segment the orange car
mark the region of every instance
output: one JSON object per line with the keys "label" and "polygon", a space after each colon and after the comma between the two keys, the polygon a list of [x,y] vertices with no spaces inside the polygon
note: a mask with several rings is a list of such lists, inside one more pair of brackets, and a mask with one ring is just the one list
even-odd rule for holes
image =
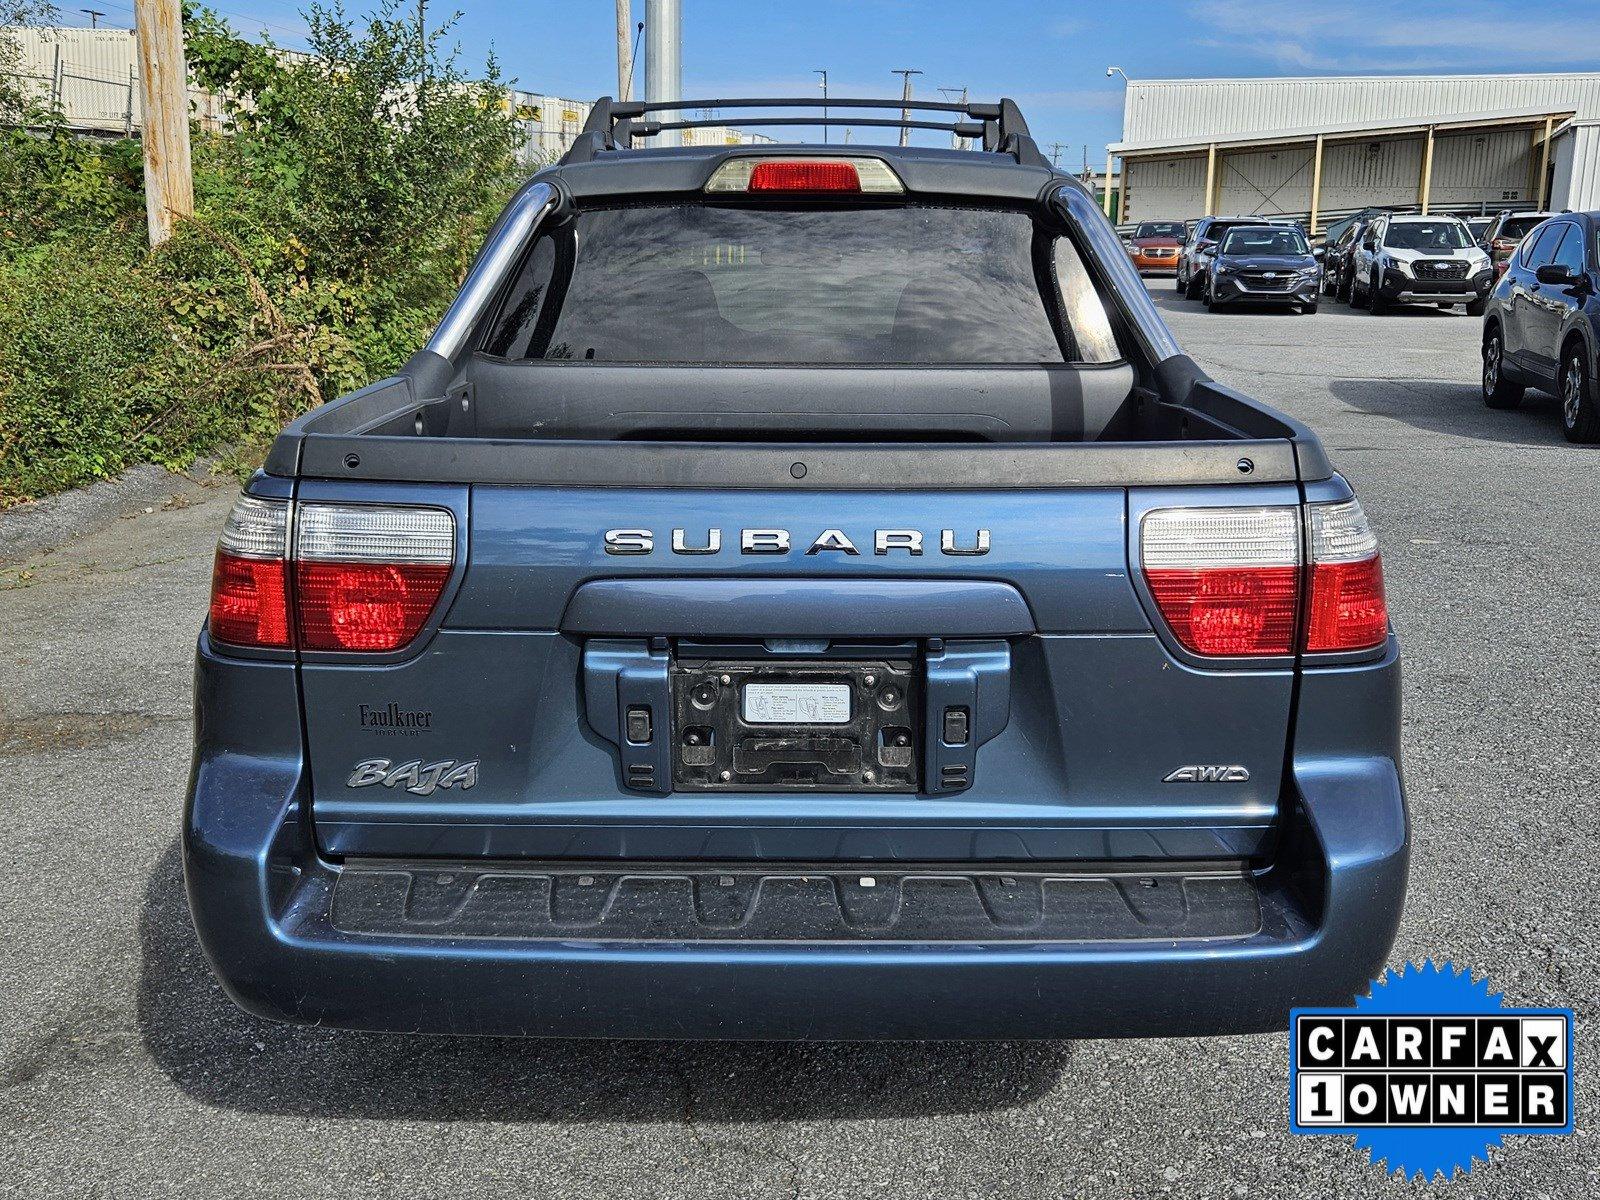
{"label": "orange car", "polygon": [[1122,239],[1135,267],[1140,273],[1151,272],[1176,273],[1180,249],[1187,235],[1186,225],[1180,221],[1152,221],[1140,223],[1130,237]]}

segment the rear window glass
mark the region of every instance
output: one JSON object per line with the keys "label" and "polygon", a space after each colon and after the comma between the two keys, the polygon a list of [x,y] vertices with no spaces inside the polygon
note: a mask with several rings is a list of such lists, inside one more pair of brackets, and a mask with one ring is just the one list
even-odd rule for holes
{"label": "rear window glass", "polygon": [[1444,220],[1435,222],[1422,222],[1412,221],[1391,223],[1383,243],[1389,248],[1425,251],[1445,251],[1470,247],[1472,243],[1464,225],[1457,220]]}
{"label": "rear window glass", "polygon": [[1076,296],[1076,319],[1086,323],[1082,340],[1067,325],[1059,337],[1053,314],[1068,307],[1057,294],[1053,239],[1024,212],[920,206],[822,209],[776,209],[691,204],[588,210],[538,239],[482,348],[500,357],[598,362],[1016,364],[1102,361],[1106,314],[1094,289]]}
{"label": "rear window glass", "polygon": [[1496,236],[1509,240],[1513,239],[1520,240],[1547,218],[1540,216],[1509,218],[1504,221]]}
{"label": "rear window glass", "polygon": [[1306,242],[1298,230],[1287,228],[1278,229],[1238,228],[1227,232],[1221,247],[1223,255],[1303,255],[1308,253]]}

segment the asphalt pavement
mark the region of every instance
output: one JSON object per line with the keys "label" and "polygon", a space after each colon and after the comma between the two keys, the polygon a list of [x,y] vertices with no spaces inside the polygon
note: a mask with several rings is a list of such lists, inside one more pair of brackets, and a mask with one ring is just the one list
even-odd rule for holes
{"label": "asphalt pavement", "polygon": [[1406,770],[1416,835],[1410,899],[1393,960],[1446,958],[1488,974],[1510,1003],[1578,1009],[1579,1132],[1571,1138],[1514,1137],[1468,1177],[1429,1187],[1387,1178],[1341,1137],[1293,1137],[1286,1129],[1286,1036],[1020,1044],[723,1045],[420,1039],[271,1026],[235,1010],[208,974],[188,926],[176,842],[189,753],[191,645],[205,606],[211,551],[234,487],[173,476],[172,489],[56,550],[0,566],[0,815],[14,868],[0,873],[0,1196],[96,1196],[720,1197],[1405,1196],[1583,1197],[1600,1194],[1592,1024],[1600,994],[1600,819],[1599,555],[1600,451],[1565,444],[1554,402],[1533,397],[1522,412],[1490,412],[1476,394],[1478,320],[1423,308],[1377,318],[1326,303],[1321,314],[1209,313],[1150,281],[1180,341],[1217,377],[1311,424],[1357,488],[1382,537],[1391,607],[1405,650]]}

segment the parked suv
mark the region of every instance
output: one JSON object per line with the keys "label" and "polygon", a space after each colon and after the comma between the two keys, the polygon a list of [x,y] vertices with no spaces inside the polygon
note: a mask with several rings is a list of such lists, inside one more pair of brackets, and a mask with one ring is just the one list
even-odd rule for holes
{"label": "parked suv", "polygon": [[1347,1004],[1382,971],[1401,916],[1410,840],[1400,769],[1399,653],[1387,616],[1378,543],[1357,499],[1308,428],[1209,378],[1177,345],[1094,196],[1040,153],[1013,101],[965,104],[948,132],[981,137],[982,150],[780,144],[634,149],[702,104],[601,101],[563,160],[541,170],[515,195],[429,342],[395,374],[296,419],[278,437],[224,526],[197,656],[194,758],[182,835],[189,906],[204,951],[232,997],[257,1015],[327,1027],[458,1034],[767,1039],[1061,1038],[1283,1030],[1293,1006]]}
{"label": "parked suv", "polygon": [[1465,223],[1452,216],[1386,215],[1375,218],[1358,244],[1351,262],[1351,306],[1368,308],[1375,314],[1386,311],[1392,304],[1433,303],[1442,308],[1464,306],[1469,314],[1482,316],[1494,278],[1487,253],[1474,244]]}
{"label": "parked suv", "polygon": [[1188,299],[1200,299],[1205,293],[1205,287],[1216,245],[1227,229],[1243,226],[1258,226],[1266,224],[1295,226],[1289,223],[1256,216],[1224,218],[1212,217],[1201,218],[1190,231],[1180,253],[1176,274],[1176,289]]}
{"label": "parked suv", "polygon": [[1235,226],[1221,234],[1206,281],[1204,299],[1208,311],[1225,304],[1240,302],[1295,306],[1303,313],[1317,312],[1321,269],[1301,230],[1280,225]]}
{"label": "parked suv", "polygon": [[1526,386],[1552,393],[1561,401],[1562,426],[1569,441],[1589,443],[1600,440],[1600,399],[1597,395],[1596,367],[1600,355],[1600,213],[1567,213],[1541,224],[1525,237],[1488,303],[1484,321],[1482,390],[1485,402],[1492,408],[1514,408],[1522,402]]}
{"label": "parked suv", "polygon": [[1503,275],[1512,256],[1528,233],[1544,222],[1557,214],[1553,212],[1520,212],[1514,213],[1507,211],[1496,216],[1478,240],[1481,247],[1489,254],[1494,265],[1496,281]]}
{"label": "parked suv", "polygon": [[1323,291],[1333,297],[1349,303],[1354,256],[1373,218],[1369,216],[1341,222],[1338,235],[1326,245],[1323,260]]}

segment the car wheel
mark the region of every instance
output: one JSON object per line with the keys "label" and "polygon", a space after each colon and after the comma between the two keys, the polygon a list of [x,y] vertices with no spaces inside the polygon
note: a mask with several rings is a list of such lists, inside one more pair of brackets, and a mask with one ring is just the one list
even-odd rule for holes
{"label": "car wheel", "polygon": [[1191,270],[1185,289],[1185,298],[1189,300],[1195,300],[1201,298],[1202,293],[1201,282],[1196,278],[1195,274]]}
{"label": "car wheel", "polygon": [[1594,394],[1594,383],[1587,359],[1586,346],[1581,341],[1571,345],[1565,353],[1561,369],[1559,385],[1564,431],[1569,442],[1590,443],[1600,440],[1600,408]]}
{"label": "car wheel", "polygon": [[1508,380],[1505,374],[1503,338],[1499,328],[1495,327],[1490,331],[1483,344],[1482,396],[1485,404],[1490,408],[1504,410],[1517,408],[1522,402],[1525,392],[1524,387]]}
{"label": "car wheel", "polygon": [[1374,275],[1368,280],[1365,292],[1366,306],[1369,312],[1375,315],[1381,315],[1387,311],[1388,305],[1381,294],[1378,276]]}
{"label": "car wheel", "polygon": [[1300,312],[1304,315],[1314,315],[1318,312],[1319,306],[1318,302],[1301,305]]}
{"label": "car wheel", "polygon": [[1484,298],[1468,302],[1465,308],[1467,315],[1474,317],[1482,317],[1486,312],[1488,300]]}
{"label": "car wheel", "polygon": [[1341,272],[1337,287],[1337,297],[1348,304],[1353,304],[1352,294],[1353,290],[1353,279]]}
{"label": "car wheel", "polygon": [[1175,271],[1174,279],[1175,285],[1175,290],[1181,295],[1186,294],[1186,285],[1184,280],[1180,271]]}
{"label": "car wheel", "polygon": [[1214,312],[1216,307],[1216,302],[1214,282],[1214,276],[1208,275],[1204,289],[1203,296],[1203,302],[1208,312]]}

